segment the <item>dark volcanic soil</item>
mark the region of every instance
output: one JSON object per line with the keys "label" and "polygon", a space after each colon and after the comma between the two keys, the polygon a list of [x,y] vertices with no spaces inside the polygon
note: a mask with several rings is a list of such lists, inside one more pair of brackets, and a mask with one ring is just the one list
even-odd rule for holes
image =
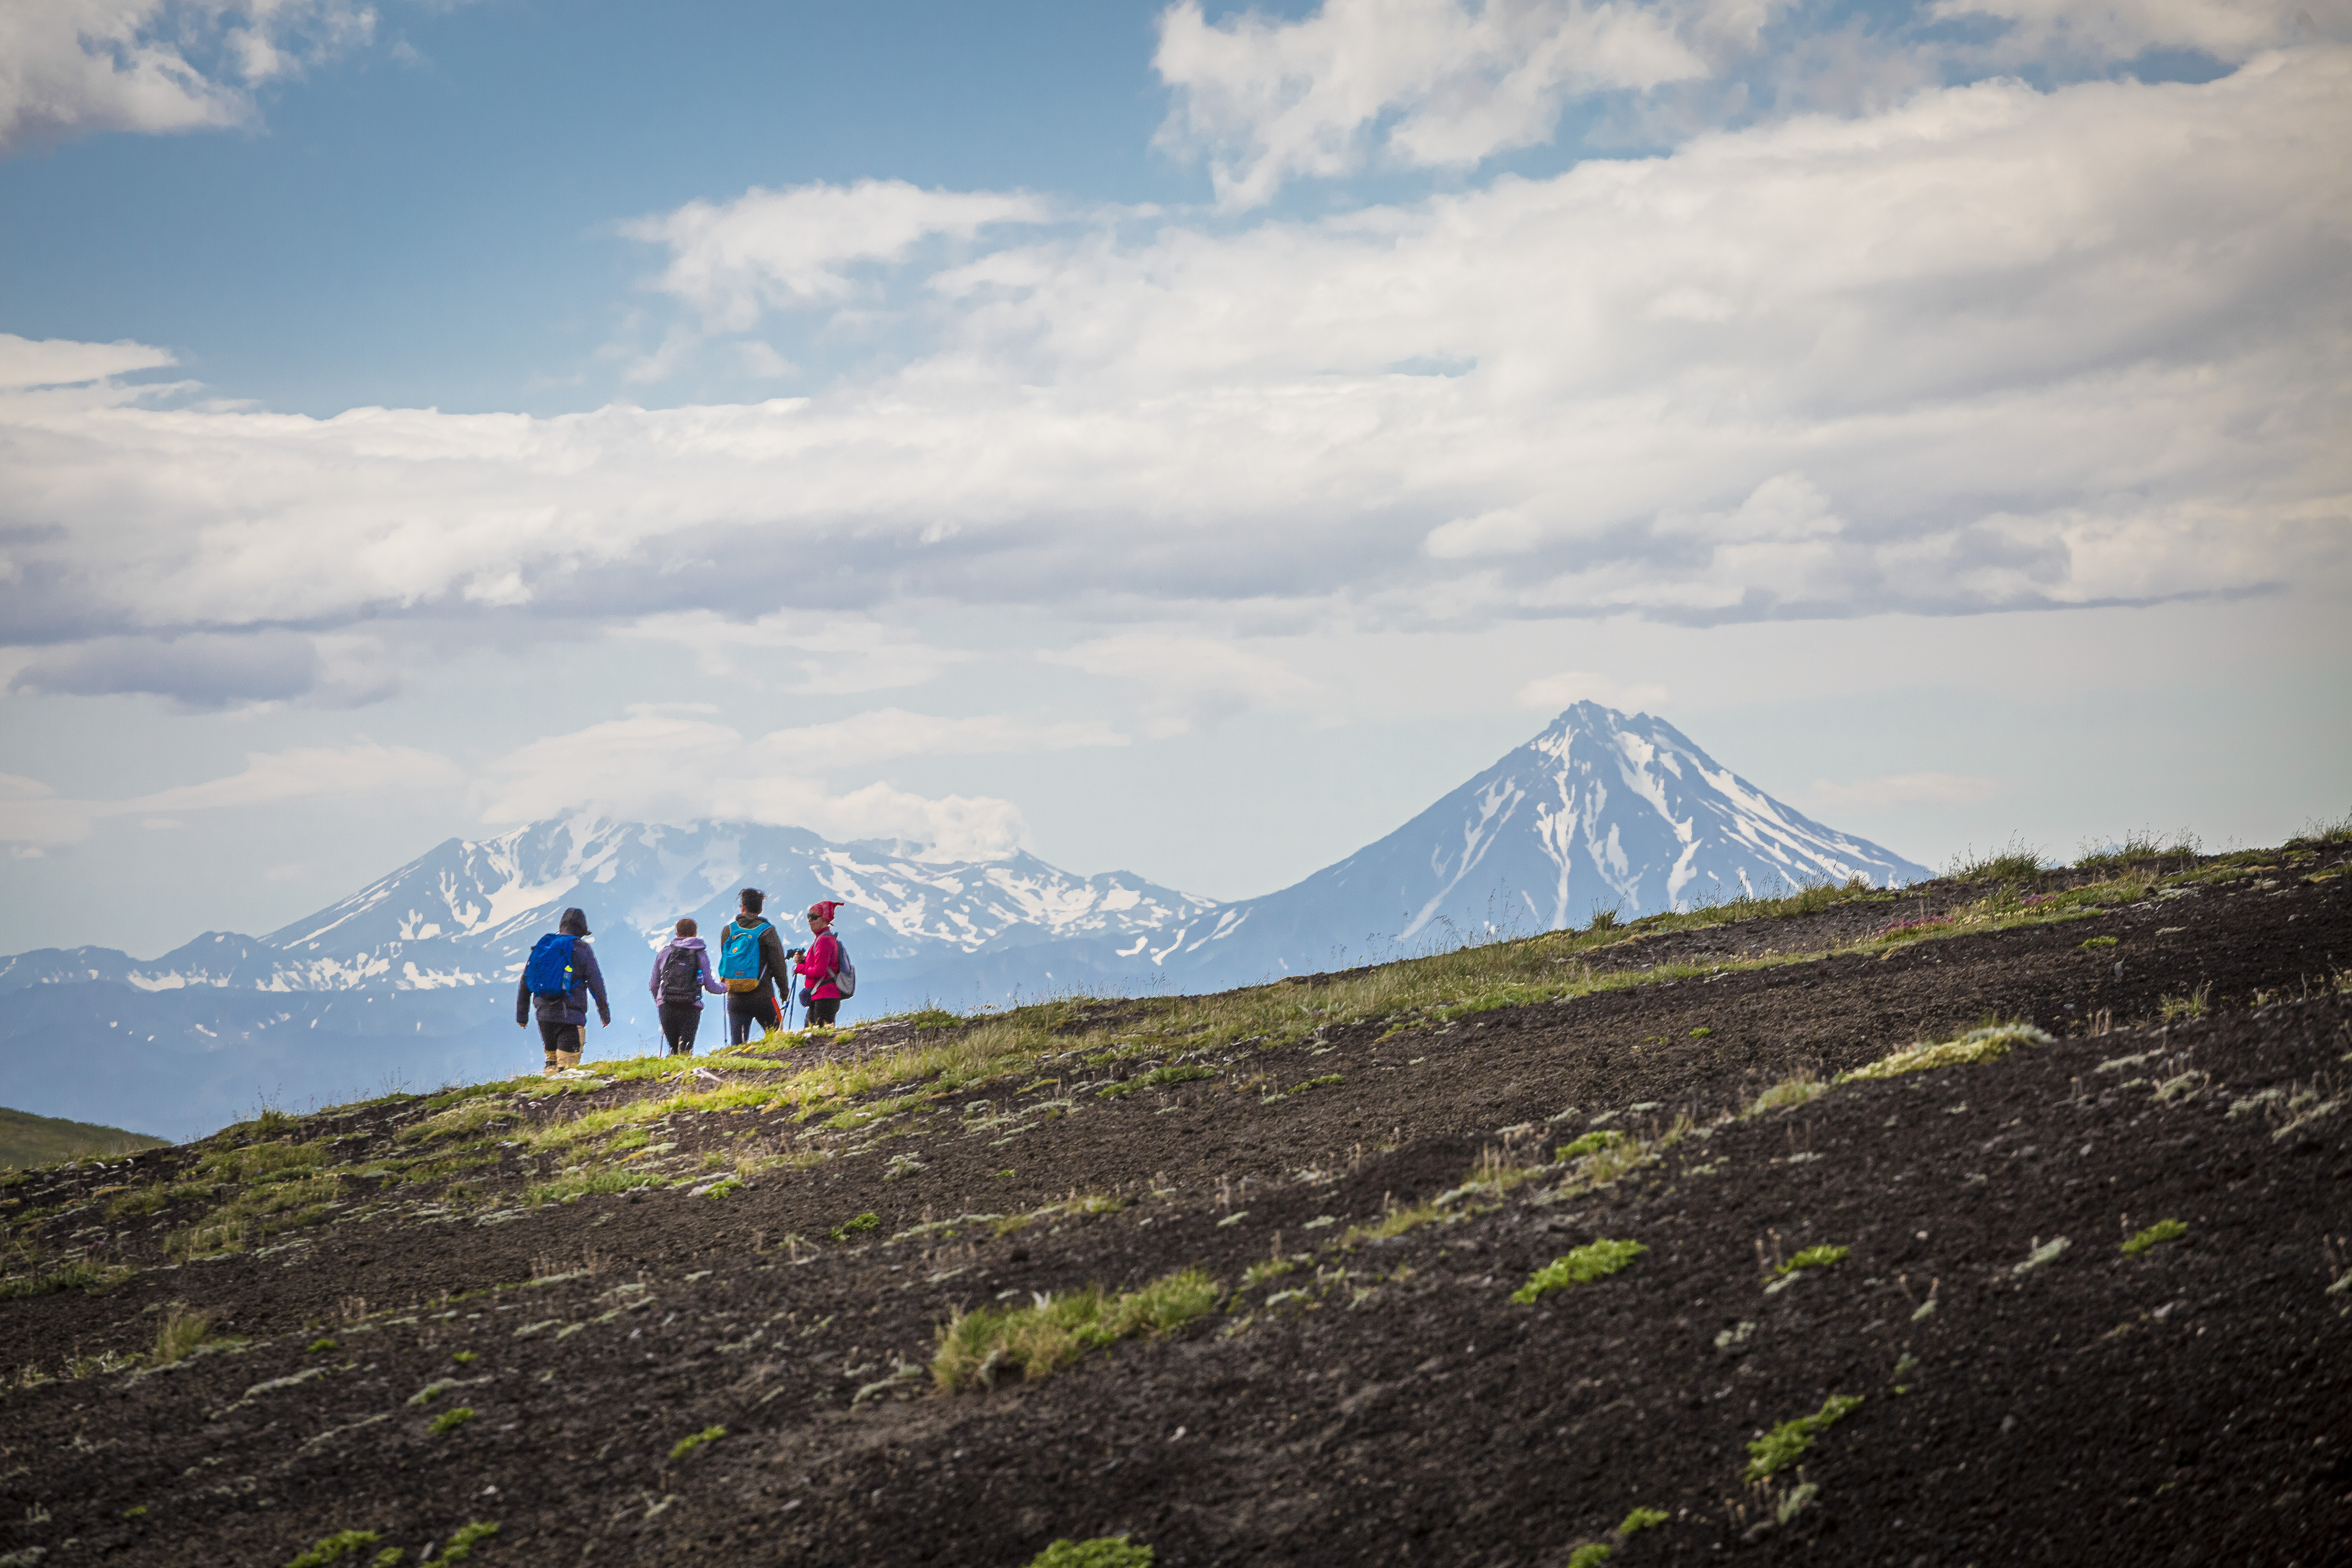
{"label": "dark volcanic soil", "polygon": [[[478,1191],[277,1236],[256,1251],[173,1267],[160,1261],[170,1215],[106,1223],[75,1203],[188,1164],[192,1150],[39,1175],[7,1191],[13,1241],[138,1267],[115,1288],[0,1301],[0,1563],[280,1564],[331,1531],[370,1530],[413,1561],[468,1520],[499,1524],[477,1561],[1023,1564],[1055,1538],[1130,1533],[1164,1564],[1408,1563],[1559,1568],[1581,1543],[1610,1543],[1614,1564],[1719,1559],[1853,1563],[2331,1563],[2352,1560],[2352,878],[2276,875],[2166,896],[2098,919],[1626,989],[1401,1033],[1342,1028],[1253,1064],[1277,1089],[1337,1073],[1342,1081],[1268,1102],[1214,1079],[1102,1098],[1111,1068],[1050,1062],[1066,1114],[982,1127],[1016,1085],[904,1110],[858,1150],[713,1200],[683,1187],[525,1207],[519,1157],[467,1177]],[[1197,1264],[1233,1291],[1218,1312],[1163,1340],[1122,1342],[1043,1382],[947,1395],[923,1372],[950,1311],[1096,1284],[1123,1289]],[[1655,1135],[1685,1112],[1704,1127],[1603,1189],[1565,1194],[1540,1178],[1387,1240],[1345,1240],[1349,1228],[1456,1188],[1496,1154],[1525,1164],[1597,1125]],[[1997,1016],[2034,1021],[2058,1039],[1993,1062],[1846,1084],[1794,1107],[1721,1121],[1798,1069],[1830,1075]],[[1658,937],[1608,950],[1616,965],[1820,948],[1961,897],[1931,886],[1923,901]],[[146,1349],[168,1302],[210,1310],[247,1342],[152,1373],[86,1359]],[[1750,1440],[1838,1394],[1863,1401],[1769,1483],[1744,1480]],[[1615,1278],[1514,1303],[1532,1269],[1601,1237],[1649,1249]],[[689,1152],[793,1134],[783,1115],[679,1114],[656,1134]],[[416,1101],[321,1117],[294,1135],[374,1150],[423,1111]],[[1129,1200],[1112,1212],[967,1221],[896,1243],[828,1234],[869,1210],[885,1236],[961,1215],[1018,1215],[1089,1192]],[[1815,1245],[1852,1250],[1769,1291],[1764,1268]],[[535,1107],[541,1119],[655,1090],[639,1082]],[[2168,1218],[2187,1234],[2127,1258],[2125,1236]],[[2164,1026],[2160,1002],[2203,987],[2210,1012]],[[1611,1533],[1637,1504],[1669,1517],[1630,1539]],[[1280,1253],[1294,1268],[1244,1289],[1244,1269]],[[727,1436],[673,1460],[679,1439],[717,1425]],[[475,1418],[436,1436],[430,1421],[462,1404]]]}

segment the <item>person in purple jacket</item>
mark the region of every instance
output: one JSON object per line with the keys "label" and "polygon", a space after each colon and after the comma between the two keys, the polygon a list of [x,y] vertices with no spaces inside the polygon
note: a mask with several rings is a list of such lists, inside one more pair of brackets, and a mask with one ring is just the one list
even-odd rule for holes
{"label": "person in purple jacket", "polygon": [[531,1009],[536,1008],[545,1056],[545,1075],[579,1067],[583,1056],[589,998],[593,994],[602,1026],[610,1027],[611,1012],[599,966],[586,938],[590,935],[585,910],[576,907],[564,910],[559,922],[558,933],[576,938],[571,959],[578,977],[569,990],[535,994],[530,988],[528,974],[519,984],[516,1014],[519,1027],[527,1026]]}
{"label": "person in purple jacket", "polygon": [[698,924],[691,917],[677,920],[673,939],[656,953],[649,985],[669,1056],[692,1055],[703,1006],[702,994],[727,994],[727,987],[714,977],[709,954],[698,933]]}

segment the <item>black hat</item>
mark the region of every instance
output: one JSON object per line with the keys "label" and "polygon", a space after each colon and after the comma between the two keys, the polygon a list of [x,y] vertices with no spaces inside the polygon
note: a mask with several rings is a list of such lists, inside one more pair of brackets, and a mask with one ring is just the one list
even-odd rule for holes
{"label": "black hat", "polygon": [[584,910],[575,907],[564,910],[559,923],[559,933],[583,937],[591,934]]}

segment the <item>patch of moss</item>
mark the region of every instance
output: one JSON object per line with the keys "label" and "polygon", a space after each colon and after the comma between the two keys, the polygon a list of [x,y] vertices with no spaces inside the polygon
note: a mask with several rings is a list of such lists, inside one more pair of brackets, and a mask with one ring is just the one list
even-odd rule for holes
{"label": "patch of moss", "polygon": [[448,1542],[440,1550],[437,1561],[444,1563],[461,1561],[470,1556],[474,1547],[497,1535],[500,1527],[497,1522],[471,1521],[454,1531]]}
{"label": "patch of moss", "polygon": [[2176,1218],[2168,1218],[2140,1231],[2121,1244],[2120,1250],[2126,1256],[2135,1257],[2161,1243],[2177,1239],[2186,1234],[2189,1228],[2186,1223]]}
{"label": "patch of moss", "polygon": [[445,1435],[475,1419],[477,1414],[471,1406],[459,1406],[449,1410],[436,1417],[429,1424],[429,1431],[436,1436]]}
{"label": "patch of moss", "polygon": [[727,1436],[727,1429],[722,1426],[714,1425],[682,1438],[675,1444],[669,1452],[669,1462],[675,1463],[684,1458],[700,1447],[721,1439]]}
{"label": "patch of moss", "polygon": [[1150,1568],[1156,1558],[1152,1546],[1133,1544],[1127,1534],[1112,1537],[1100,1537],[1079,1541],[1057,1539],[1029,1563],[1028,1568]]}
{"label": "patch of moss", "polygon": [[935,1382],[946,1391],[992,1387],[998,1376],[1014,1373],[1034,1381],[1080,1359],[1090,1351],[1135,1335],[1163,1335],[1214,1310],[1222,1289],[1203,1270],[1194,1267],[1161,1278],[1133,1291],[1108,1294],[1097,1286],[1056,1297],[1040,1297],[1033,1306],[957,1312],[940,1331],[931,1369]]}
{"label": "patch of moss", "polygon": [[1746,1478],[1751,1481],[1765,1479],[1791,1464],[1811,1447],[1818,1435],[1864,1403],[1863,1397],[1832,1394],[1816,1413],[1781,1423],[1748,1445],[1751,1458]]}
{"label": "patch of moss", "polygon": [[286,1568],[320,1568],[342,1560],[377,1543],[381,1538],[377,1532],[371,1531],[349,1530],[321,1538],[309,1548],[289,1560]]}
{"label": "patch of moss", "polygon": [[2047,1045],[2053,1037],[2032,1024],[2002,1023],[1979,1027],[1949,1041],[1916,1044],[1840,1077],[1838,1081],[1889,1079],[1905,1074],[2000,1059],[2018,1045]]}
{"label": "patch of moss", "polygon": [[867,1211],[844,1222],[829,1234],[835,1242],[845,1242],[854,1235],[871,1232],[879,1228],[881,1223],[877,1215]]}
{"label": "patch of moss", "polygon": [[1617,1273],[1647,1250],[1645,1245],[1631,1240],[1600,1239],[1575,1249],[1537,1270],[1523,1286],[1512,1293],[1513,1301],[1528,1305],[1549,1291],[1597,1281]]}

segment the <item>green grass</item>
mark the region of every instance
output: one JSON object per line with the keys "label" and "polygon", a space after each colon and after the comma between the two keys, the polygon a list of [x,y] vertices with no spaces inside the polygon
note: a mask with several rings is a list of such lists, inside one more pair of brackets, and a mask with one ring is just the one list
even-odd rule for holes
{"label": "green grass", "polygon": [[2000,1059],[2019,1045],[2047,1045],[2053,1037],[2027,1023],[1990,1024],[1948,1041],[1916,1044],[1840,1077],[1838,1082],[1891,1078],[1909,1073]]}
{"label": "green grass", "polygon": [[321,1538],[289,1561],[285,1568],[319,1568],[343,1560],[376,1544],[381,1538],[375,1531],[349,1530]]}
{"label": "green grass", "polygon": [[1028,1568],[1150,1568],[1156,1560],[1153,1547],[1131,1543],[1128,1535],[1100,1537],[1079,1541],[1058,1538],[1029,1563]]}
{"label": "green grass", "polygon": [[175,1306],[167,1310],[148,1355],[149,1363],[157,1366],[169,1365],[185,1359],[202,1346],[214,1341],[213,1323],[209,1314]]}
{"label": "green grass", "polygon": [[1612,1548],[1608,1544],[1598,1542],[1589,1542],[1574,1549],[1566,1561],[1566,1568],[1596,1568],[1612,1554]]}
{"label": "green grass", "polygon": [[2111,935],[2089,938],[2078,944],[2082,950],[2098,950],[2117,946],[2119,939]]}
{"label": "green grass", "polygon": [[1851,1248],[1847,1247],[1835,1247],[1823,1245],[1801,1249],[1777,1268],[1776,1273],[1784,1276],[1803,1269],[1827,1267],[1842,1260],[1849,1255]]}
{"label": "green grass", "polygon": [[1946,868],[1945,876],[1961,882],[1990,880],[2011,883],[2035,881],[2047,868],[2041,851],[2014,837],[2008,846],[1979,856],[1971,849],[1955,857]]}
{"label": "green grass", "polygon": [[133,1277],[138,1272],[134,1267],[100,1265],[85,1258],[68,1261],[45,1273],[26,1275],[0,1281],[0,1300],[24,1299],[73,1289],[94,1293],[103,1291]]}
{"label": "green grass", "polygon": [[472,1521],[458,1528],[440,1552],[437,1561],[444,1563],[464,1560],[471,1555],[473,1548],[497,1534],[501,1527],[496,1522]]}
{"label": "green grass", "polygon": [[1621,1536],[1628,1537],[1641,1531],[1667,1522],[1671,1517],[1665,1510],[1643,1507],[1635,1507],[1627,1516],[1618,1528],[1617,1533]]}
{"label": "green grass", "polygon": [[1618,1273],[1648,1249],[1637,1241],[1600,1239],[1570,1251],[1534,1272],[1527,1283],[1512,1293],[1513,1301],[1528,1305],[1549,1291],[1593,1282]]}
{"label": "green grass", "polygon": [[2140,1231],[2121,1244],[2120,1249],[2126,1256],[2136,1257],[2159,1244],[2176,1239],[2187,1234],[2188,1226],[2186,1223],[2176,1218],[2168,1218]]}
{"label": "green grass", "polygon": [[846,1220],[830,1233],[835,1242],[846,1242],[854,1235],[871,1232],[879,1228],[881,1223],[877,1213],[866,1212]]}
{"label": "green grass", "polygon": [[992,1387],[998,1377],[1014,1373],[1033,1382],[1077,1361],[1091,1351],[1131,1336],[1162,1336],[1215,1310],[1222,1289],[1200,1268],[1193,1267],[1164,1277],[1133,1291],[1110,1294],[1097,1287],[1040,1300],[1031,1306],[959,1311],[940,1329],[931,1370],[936,1384],[948,1392]]}
{"label": "green grass", "polygon": [[1587,1132],[1556,1148],[1554,1154],[1555,1160],[1565,1161],[1580,1158],[1629,1141],[1629,1134],[1618,1130],[1603,1129]]}
{"label": "green grass", "polygon": [[669,1462],[675,1463],[684,1458],[699,1447],[724,1438],[728,1435],[725,1426],[714,1425],[682,1438],[673,1446],[668,1455]]}
{"label": "green grass", "polygon": [[1137,1078],[1106,1086],[1096,1092],[1101,1097],[1118,1097],[1148,1089],[1159,1088],[1180,1082],[1213,1079],[1218,1076],[1214,1070],[1206,1067],[1169,1065],[1152,1070]]}
{"label": "green grass", "polygon": [[471,1406],[457,1406],[436,1416],[429,1423],[429,1431],[436,1436],[445,1435],[475,1419],[477,1414]]}
{"label": "green grass", "polygon": [[1811,1447],[1817,1436],[1864,1402],[1862,1397],[1832,1394],[1817,1413],[1781,1423],[1748,1445],[1751,1458],[1746,1478],[1751,1481],[1763,1479],[1791,1464]]}
{"label": "green grass", "polygon": [[167,1141],[109,1126],[40,1116],[0,1107],[0,1168],[21,1168],[48,1164],[89,1154],[111,1159],[147,1149],[168,1146]]}

